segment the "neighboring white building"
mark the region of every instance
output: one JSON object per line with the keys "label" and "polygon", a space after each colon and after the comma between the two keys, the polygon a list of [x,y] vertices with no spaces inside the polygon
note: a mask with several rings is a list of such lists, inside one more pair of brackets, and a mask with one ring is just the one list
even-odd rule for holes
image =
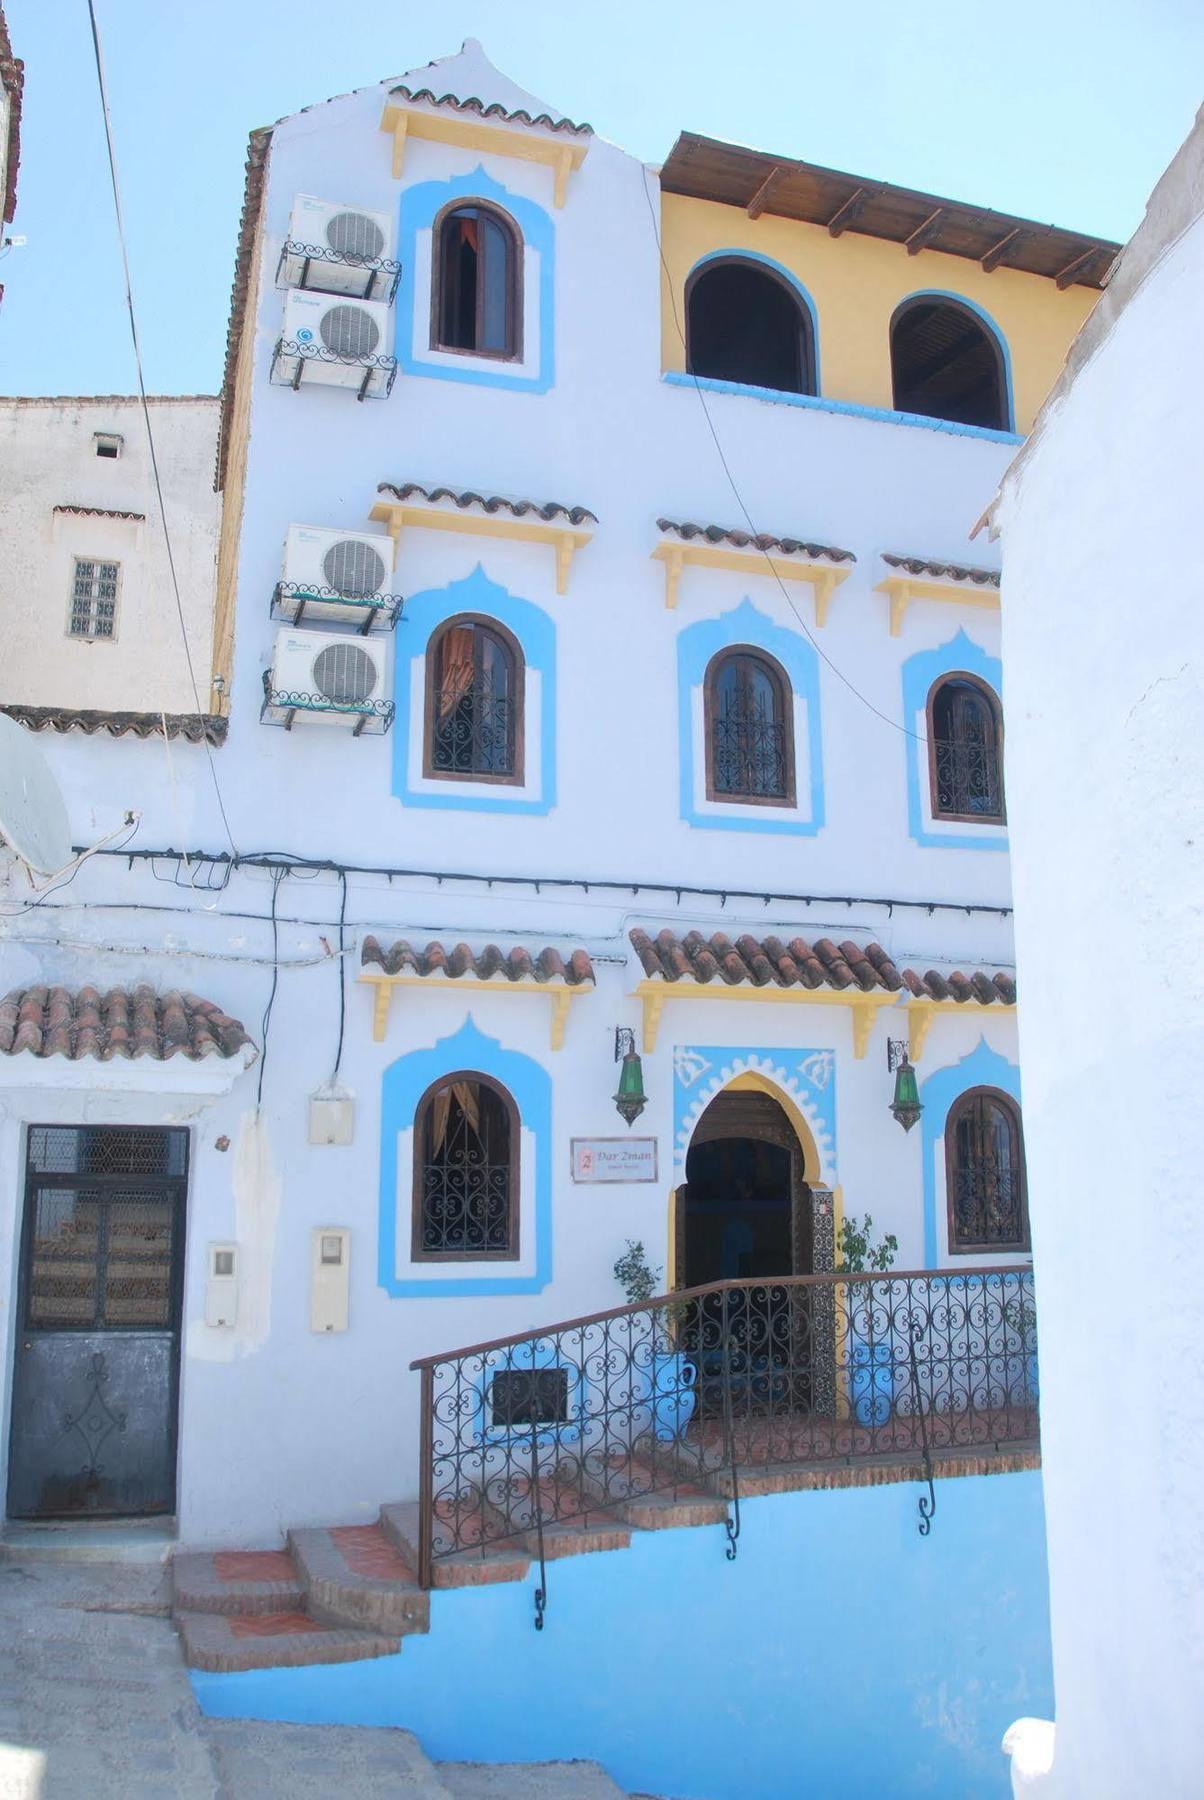
{"label": "neighboring white building", "polygon": [[[1204,591],[1199,546],[1204,398],[1204,112],[1159,184],[1029,441],[1009,470],[993,514],[1004,549],[1009,736],[1007,762],[1019,949],[1026,997],[1021,1031],[1041,1339],[1043,1437],[1057,1711],[1056,1734],[1028,1720],[1013,1733],[1016,1790],[1079,1800],[1140,1795],[1197,1796],[1204,1781],[1204,1390],[1196,1372],[1204,1325],[1200,1262],[1204,1039]],[[1037,1779],[1056,1743],[1051,1775]]]}
{"label": "neighboring white building", "polygon": [[0,708],[34,726],[162,729],[159,714],[166,713],[173,731],[182,714],[217,714],[211,687],[215,564],[221,501],[214,488],[219,402],[210,396],[153,397],[149,405],[195,686],[190,672],[155,489],[141,401],[135,396],[0,398],[0,462],[7,473],[0,494],[0,528],[6,548],[0,575],[0,625],[6,650],[0,675]]}

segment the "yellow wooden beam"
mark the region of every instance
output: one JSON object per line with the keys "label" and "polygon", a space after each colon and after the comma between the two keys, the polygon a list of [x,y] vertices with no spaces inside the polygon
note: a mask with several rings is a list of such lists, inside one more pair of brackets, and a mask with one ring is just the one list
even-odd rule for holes
{"label": "yellow wooden beam", "polygon": [[370,518],[386,524],[394,543],[396,559],[402,533],[408,527],[545,544],[552,548],[555,557],[557,594],[567,594],[573,554],[591,541],[592,531],[540,519],[521,518],[469,511],[446,511],[436,506],[382,500],[372,507]]}
{"label": "yellow wooden beam", "polygon": [[384,109],[380,126],[393,137],[392,172],[395,180],[403,173],[406,143],[415,138],[467,148],[474,152],[504,156],[548,166],[554,174],[554,206],[563,208],[570,174],[583,164],[590,146],[590,138],[567,139],[561,134],[545,134],[538,129],[515,123],[488,122],[447,111],[425,111],[390,98]]}
{"label": "yellow wooden beam", "polygon": [[896,1004],[895,993],[878,991],[867,992],[857,987],[841,990],[818,988],[705,984],[688,981],[670,982],[649,978],[640,982],[634,992],[643,1005],[643,1041],[645,1054],[655,1051],[661,1013],[668,1001],[706,1001],[738,1004],[807,1005],[834,1006],[849,1010],[852,1015],[854,1056],[859,1060],[865,1056],[874,1022],[880,1009]]}
{"label": "yellow wooden beam", "polygon": [[995,587],[972,586],[951,582],[919,579],[907,576],[889,576],[878,584],[873,591],[887,594],[890,603],[889,622],[890,636],[899,636],[908,604],[916,600],[929,600],[999,611],[1001,605],[1000,590]]}
{"label": "yellow wooden beam", "polygon": [[666,540],[655,547],[650,555],[665,565],[665,606],[670,609],[677,607],[681,573],[684,567],[703,567],[807,583],[813,589],[816,625],[821,627],[826,623],[831,599],[836,589],[852,572],[849,568],[800,558],[706,543]]}
{"label": "yellow wooden beam", "polygon": [[984,1003],[977,1000],[960,1001],[953,999],[939,1001],[929,998],[912,997],[905,1000],[908,1019],[909,1058],[914,1065],[921,1059],[934,1015],[939,1012],[966,1015],[971,1012],[978,1015],[997,1013],[1015,1014],[1015,1004],[998,1001]]}
{"label": "yellow wooden beam", "polygon": [[508,995],[536,995],[550,1000],[550,1049],[556,1052],[563,1047],[566,1025],[572,1001],[594,991],[593,983],[571,986],[530,980],[512,981],[506,978],[444,977],[364,971],[357,978],[359,982],[374,989],[373,1012],[373,1039],[379,1043],[385,1040],[390,1009],[394,990],[400,987],[422,988],[426,992],[462,993],[468,991]]}

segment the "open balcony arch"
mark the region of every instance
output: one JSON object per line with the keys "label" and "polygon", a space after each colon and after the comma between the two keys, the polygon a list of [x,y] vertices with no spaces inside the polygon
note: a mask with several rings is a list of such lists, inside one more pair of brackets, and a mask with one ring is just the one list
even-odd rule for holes
{"label": "open balcony arch", "polygon": [[768,260],[735,254],[722,254],[707,258],[690,273],[685,290],[687,369],[694,376],[774,391],[815,396],[818,390],[815,320],[810,303],[798,285]]}
{"label": "open balcony arch", "polygon": [[1009,432],[1013,426],[1007,353],[1002,338],[984,312],[957,297],[933,292],[913,295],[897,308],[890,323],[890,348],[894,407],[898,411],[983,429]]}

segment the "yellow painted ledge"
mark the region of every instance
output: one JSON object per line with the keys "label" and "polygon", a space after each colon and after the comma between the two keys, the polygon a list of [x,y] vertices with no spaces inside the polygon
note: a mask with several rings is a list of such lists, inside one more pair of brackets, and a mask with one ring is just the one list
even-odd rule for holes
{"label": "yellow painted ledge", "polygon": [[645,1054],[655,1050],[662,1011],[666,1003],[703,1001],[748,1004],[835,1006],[848,1010],[852,1018],[854,1055],[859,1060],[865,1056],[873,1023],[881,1008],[893,1006],[898,998],[895,993],[878,991],[866,992],[857,987],[843,990],[795,987],[707,984],[684,980],[669,982],[662,979],[648,978],[639,983],[634,992],[643,1004],[643,1045]]}
{"label": "yellow painted ledge", "polygon": [[672,610],[678,603],[681,573],[684,567],[704,567],[807,583],[813,590],[816,626],[821,628],[826,622],[832,594],[851,572],[849,568],[801,558],[711,544],[668,540],[657,545],[651,556],[665,565],[665,606]]}
{"label": "yellow painted ledge", "polygon": [[504,156],[546,165],[554,172],[554,203],[557,209],[564,206],[569,176],[582,165],[590,147],[589,140],[566,141],[562,136],[546,135],[534,127],[517,124],[490,123],[445,112],[426,111],[418,107],[391,100],[385,105],[380,128],[393,136],[392,175],[399,180],[403,172],[406,144],[412,138],[459,146],[475,152]]}
{"label": "yellow painted ledge", "polygon": [[426,993],[439,992],[454,994],[474,991],[505,995],[542,997],[551,1003],[550,1032],[550,1049],[556,1052],[562,1048],[570,1005],[573,1000],[594,992],[593,982],[572,986],[558,983],[465,977],[445,978],[407,974],[364,972],[357,977],[358,982],[375,989],[373,1008],[373,1039],[379,1043],[385,1040],[393,992],[398,987],[422,988]]}
{"label": "yellow painted ledge", "polygon": [[591,542],[593,533],[574,526],[536,519],[507,517],[469,510],[446,511],[438,506],[382,501],[372,507],[370,520],[386,523],[397,555],[403,531],[408,528],[439,530],[460,534],[488,536],[506,540],[546,544],[553,549],[556,565],[556,592],[562,595],[567,593],[573,553]]}
{"label": "yellow painted ledge", "polygon": [[958,1014],[962,1016],[1004,1014],[1014,1017],[1016,1012],[1015,1003],[1006,1003],[1001,1000],[985,1003],[975,1000],[959,1001],[952,999],[941,1001],[913,997],[906,997],[900,1004],[905,1004],[908,1016],[908,1028],[909,1058],[914,1065],[921,1059],[934,1015],[938,1013]]}
{"label": "yellow painted ledge", "polygon": [[879,582],[873,591],[886,594],[890,600],[889,626],[890,636],[899,637],[908,605],[915,600],[932,600],[959,605],[999,611],[1001,603],[999,588],[899,575],[892,575]]}

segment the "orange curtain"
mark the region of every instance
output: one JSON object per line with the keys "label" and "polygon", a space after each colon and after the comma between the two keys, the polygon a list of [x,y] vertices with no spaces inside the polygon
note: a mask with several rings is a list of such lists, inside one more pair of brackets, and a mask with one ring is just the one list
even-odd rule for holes
{"label": "orange curtain", "polygon": [[470,1128],[479,1138],[480,1132],[480,1120],[478,1094],[476,1084],[471,1082],[454,1082],[440,1089],[431,1102],[430,1142],[432,1155],[438,1154],[445,1140],[449,1117],[451,1100],[454,1096]]}
{"label": "orange curtain", "polygon": [[471,625],[450,628],[442,637],[439,648],[440,661],[439,676],[439,717],[444,720],[455,711],[460,702],[471,689],[473,681],[474,647],[474,634]]}

